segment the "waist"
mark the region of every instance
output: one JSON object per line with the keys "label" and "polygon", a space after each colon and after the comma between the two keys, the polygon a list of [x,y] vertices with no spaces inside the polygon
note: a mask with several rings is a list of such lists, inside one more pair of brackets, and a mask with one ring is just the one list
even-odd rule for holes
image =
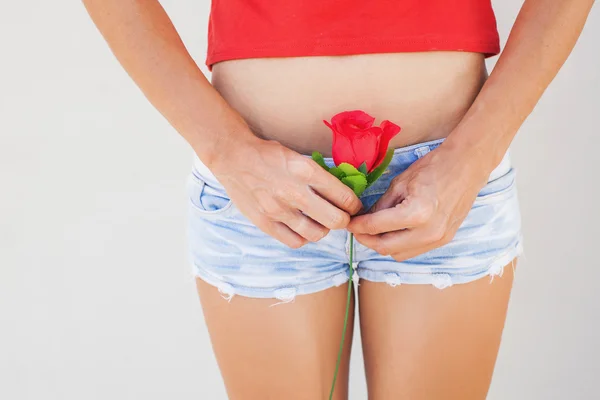
{"label": "waist", "polygon": [[425,52],[416,53],[367,54],[346,56],[302,57],[246,59],[226,61],[213,65],[212,83],[230,105],[242,115],[254,133],[261,138],[275,140],[302,154],[309,154],[315,150],[330,156],[332,139],[330,130],[322,123],[338,112],[357,109],[365,111],[376,118],[376,125],[385,118],[401,126],[403,131],[389,144],[395,148],[446,137],[458,123],[476,98],[487,76],[483,54],[456,52]]}
{"label": "waist", "polygon": [[[487,77],[483,54],[454,52],[427,52],[423,53],[371,54],[349,56],[270,58],[233,60],[215,64],[213,68],[212,83],[230,105],[240,113],[256,135],[265,139],[278,141],[287,147],[307,156],[317,150],[327,157],[331,155],[332,135],[323,122],[340,111],[360,109],[375,117],[377,126],[383,118],[402,126],[402,131],[390,142],[390,148],[400,148],[445,138],[460,121],[478,94]],[[210,183],[218,184],[216,179],[196,156],[195,167]]]}
{"label": "waist", "polygon": [[[444,140],[443,138],[396,148],[391,162],[388,169],[377,182],[364,193],[363,196],[369,196],[375,194],[382,194],[388,187],[391,181],[391,177],[395,176],[402,172],[418,159],[440,146]],[[191,175],[199,179],[205,184],[224,193],[224,189],[212,172],[200,161],[198,157],[195,157]],[[491,173],[488,179],[488,183],[496,181],[503,176],[509,179],[508,174],[513,170],[510,151],[507,151],[499,164]],[[330,167],[335,165],[332,158],[325,158],[324,161]]]}

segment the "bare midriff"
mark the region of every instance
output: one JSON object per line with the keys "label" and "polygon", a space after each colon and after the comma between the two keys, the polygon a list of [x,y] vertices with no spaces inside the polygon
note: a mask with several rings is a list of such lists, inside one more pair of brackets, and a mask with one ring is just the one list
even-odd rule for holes
{"label": "bare midriff", "polygon": [[395,148],[446,137],[460,121],[475,99],[487,77],[483,54],[460,52],[424,52],[418,53],[369,54],[346,56],[245,59],[220,62],[213,66],[212,83],[230,105],[240,113],[257,136],[278,141],[284,145],[302,154],[310,154],[314,149],[330,156],[332,134],[322,121],[339,112],[360,109],[374,116],[377,124],[385,118],[401,126],[403,131],[389,145]]}

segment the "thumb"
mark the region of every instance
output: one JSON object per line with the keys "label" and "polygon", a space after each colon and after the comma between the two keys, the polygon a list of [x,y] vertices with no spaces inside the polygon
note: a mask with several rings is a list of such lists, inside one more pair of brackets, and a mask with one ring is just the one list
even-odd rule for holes
{"label": "thumb", "polygon": [[367,212],[372,213],[385,209],[391,208],[401,203],[404,199],[406,194],[405,191],[405,186],[403,182],[399,181],[396,182],[392,181],[392,182],[386,191],[373,205]]}

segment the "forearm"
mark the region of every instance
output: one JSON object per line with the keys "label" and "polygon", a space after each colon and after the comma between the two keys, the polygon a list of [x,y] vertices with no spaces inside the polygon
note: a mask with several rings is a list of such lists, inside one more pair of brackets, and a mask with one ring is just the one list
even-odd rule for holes
{"label": "forearm", "polygon": [[207,80],[190,56],[167,15],[158,1],[140,0],[82,0],[90,15],[118,60],[149,100],[187,141],[202,160],[209,167],[216,162],[216,155],[226,153],[231,148],[256,139],[239,114],[231,108]]}
{"label": "forearm", "polygon": [[594,0],[575,0],[567,1],[545,0],[526,0],[514,25],[505,48],[494,69],[469,111],[448,138],[446,146],[460,149],[478,163],[486,172],[490,172],[501,160],[519,128],[530,113],[571,52],[582,30]]}

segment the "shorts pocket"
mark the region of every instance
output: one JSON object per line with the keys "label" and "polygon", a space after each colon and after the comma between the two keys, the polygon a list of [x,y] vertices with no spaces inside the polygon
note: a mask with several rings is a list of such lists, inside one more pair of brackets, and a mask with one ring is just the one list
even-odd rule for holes
{"label": "shorts pocket", "polygon": [[234,210],[233,203],[222,187],[215,187],[206,183],[203,179],[194,173],[188,177],[187,190],[191,209],[197,214],[205,218],[222,218],[230,215]]}
{"label": "shorts pocket", "polygon": [[512,167],[505,174],[487,183],[479,192],[475,200],[475,204],[496,202],[501,201],[511,196],[515,192],[516,178],[516,170]]}

